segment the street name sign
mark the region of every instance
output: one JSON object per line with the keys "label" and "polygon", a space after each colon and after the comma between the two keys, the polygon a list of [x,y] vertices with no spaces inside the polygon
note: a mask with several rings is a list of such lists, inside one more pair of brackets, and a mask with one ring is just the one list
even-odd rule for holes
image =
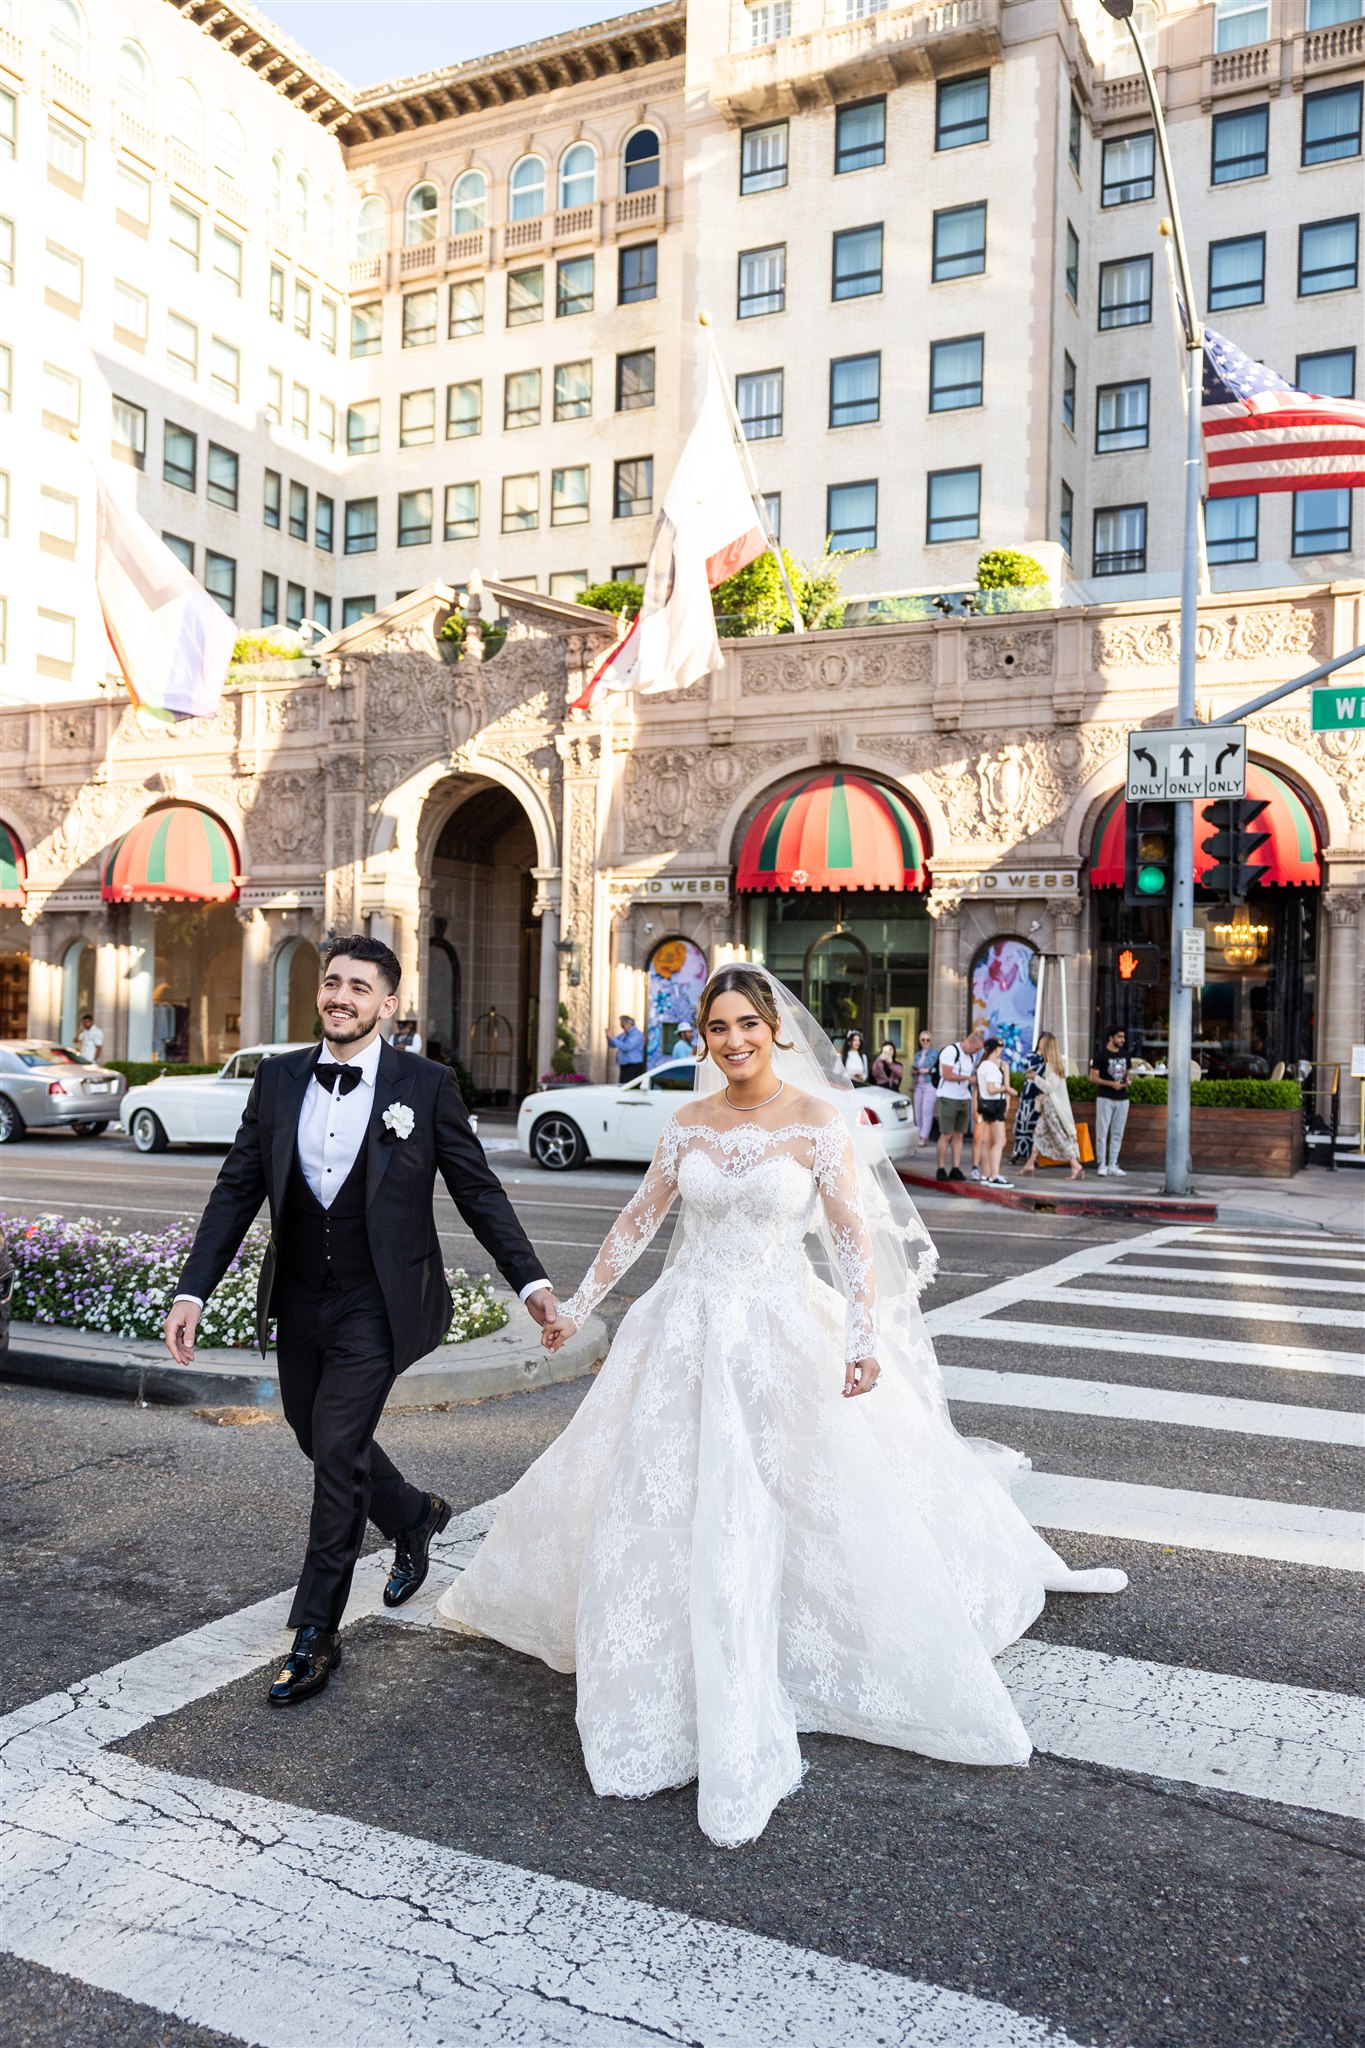
{"label": "street name sign", "polygon": [[1189,728],[1143,730],[1129,733],[1126,799],[1131,803],[1152,800],[1202,800],[1245,796],[1247,729],[1242,726],[1197,726]]}
{"label": "street name sign", "polygon": [[1182,987],[1201,988],[1206,981],[1206,934],[1202,928],[1185,927],[1180,932],[1179,982]]}
{"label": "street name sign", "polygon": [[1311,691],[1311,730],[1316,731],[1342,730],[1365,727],[1365,689],[1322,687]]}

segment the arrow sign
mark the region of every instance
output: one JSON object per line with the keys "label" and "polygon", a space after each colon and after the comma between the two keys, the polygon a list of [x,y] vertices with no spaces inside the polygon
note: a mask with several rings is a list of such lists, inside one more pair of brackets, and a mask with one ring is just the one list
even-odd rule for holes
{"label": "arrow sign", "polygon": [[1245,794],[1246,758],[1246,727],[1193,727],[1162,730],[1148,728],[1128,735],[1127,801],[1202,801],[1217,798],[1242,798]]}
{"label": "arrow sign", "polygon": [[1180,756],[1182,768],[1182,775],[1187,779],[1189,778],[1194,757],[1192,751],[1188,746],[1181,750]]}
{"label": "arrow sign", "polygon": [[1153,754],[1147,748],[1135,747],[1132,752],[1135,760],[1145,763],[1150,776],[1155,779],[1158,773],[1158,764]]}
{"label": "arrow sign", "polygon": [[1239,742],[1232,742],[1220,751],[1215,761],[1214,770],[1215,777],[1221,775],[1225,762],[1230,758],[1235,760],[1240,750]]}

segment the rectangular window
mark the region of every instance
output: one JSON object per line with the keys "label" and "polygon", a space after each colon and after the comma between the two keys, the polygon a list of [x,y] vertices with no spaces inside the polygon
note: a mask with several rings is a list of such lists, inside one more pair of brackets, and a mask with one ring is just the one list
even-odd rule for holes
{"label": "rectangular window", "polygon": [[1097,509],[1094,516],[1093,575],[1104,576],[1143,573],[1146,567],[1147,505],[1143,503]]}
{"label": "rectangular window", "polygon": [[430,543],[433,537],[433,492],[429,489],[420,489],[398,494],[398,544],[400,548]]}
{"label": "rectangular window", "polygon": [[935,283],[984,272],[986,259],[986,203],[981,202],[935,212],[933,219],[933,245],[932,278]]}
{"label": "rectangular window", "polygon": [[1333,553],[1350,553],[1352,545],[1351,490],[1343,488],[1331,488],[1293,493],[1293,533],[1292,552],[1295,557]]}
{"label": "rectangular window", "polygon": [[0,285],[13,286],[15,279],[15,226],[13,220],[7,217],[0,217]]}
{"label": "rectangular window", "polygon": [[215,335],[210,344],[210,382],[212,387],[235,403],[240,400],[240,353],[236,346]]}
{"label": "rectangular window", "polygon": [[337,354],[338,336],[338,308],[336,303],[324,297],[320,302],[319,339],[324,350],[333,355]]}
{"label": "rectangular window", "polygon": [[295,630],[299,629],[302,625],[306,609],[306,592],[303,586],[293,582],[288,582],[286,592],[286,625]]}
{"label": "rectangular window", "polygon": [[1358,157],[1362,150],[1362,84],[1356,83],[1303,96],[1301,163],[1306,166]]}
{"label": "rectangular window", "polygon": [[508,328],[542,321],[544,313],[544,266],[537,265],[508,273],[506,323]]}
{"label": "rectangular window", "polygon": [[1069,353],[1064,353],[1063,362],[1062,397],[1062,414],[1064,425],[1074,433],[1076,413],[1076,365]]}
{"label": "rectangular window", "polygon": [[1356,350],[1353,346],[1298,355],[1296,364],[1295,385],[1300,389],[1320,396],[1353,399],[1355,394]]}
{"label": "rectangular window", "polygon": [[656,380],[656,358],[654,349],[622,353],[616,360],[616,411],[653,408],[655,402]]}
{"label": "rectangular window", "polygon": [[931,343],[930,359],[929,410],[935,412],[981,406],[983,400],[984,336],[978,334]]}
{"label": "rectangular window", "polygon": [[381,348],[382,324],[382,302],[371,302],[351,307],[350,356],[354,358],[378,354]]}
{"label": "rectangular window", "polygon": [[549,595],[567,602],[575,602],[579,593],[588,587],[588,575],[586,570],[566,572],[554,572],[549,577]]}
{"label": "rectangular window", "polygon": [[561,260],[557,265],[556,278],[556,317],[563,318],[592,312],[594,303],[595,261],[592,255]]}
{"label": "rectangular window", "polygon": [[197,378],[198,356],[198,329],[193,323],[174,313],[167,315],[167,359],[169,367],[189,379]]}
{"label": "rectangular window", "polygon": [[352,456],[362,454],[378,452],[380,444],[380,401],[376,397],[350,406],[347,410],[347,453]]}
{"label": "rectangular window", "polygon": [[613,515],[617,519],[651,513],[653,509],[653,457],[616,461],[614,474]]}
{"label": "rectangular window", "polygon": [[283,494],[282,479],[279,473],[269,469],[264,471],[263,486],[263,524],[268,529],[279,530],[282,523],[282,510]]}
{"label": "rectangular window", "polygon": [[781,311],[785,309],[786,247],[780,244],[740,253],[738,260],[738,317],[742,319]]}
{"label": "rectangular window", "polygon": [[296,279],[294,286],[293,308],[295,333],[306,339],[311,338],[312,326],[312,292],[310,287],[302,281]]}
{"label": "rectangular window", "polygon": [[589,520],[589,468],[585,465],[552,469],[552,495],[551,526],[564,526],[585,523]]}
{"label": "rectangular window", "polygon": [[473,481],[447,485],[445,493],[444,520],[444,537],[447,542],[476,538],[479,532],[479,483]]}
{"label": "rectangular window", "polygon": [[1299,235],[1298,288],[1299,296],[1311,296],[1355,287],[1358,281],[1359,216],[1349,216],[1300,226]]}
{"label": "rectangular window", "polygon": [[236,512],[239,504],[239,458],[235,452],[211,441],[207,447],[206,472],[206,494],[209,502],[222,508]]}
{"label": "rectangular window", "polygon": [[291,423],[294,434],[303,440],[308,438],[310,427],[310,395],[308,389],[297,382],[292,385],[291,404]]}
{"label": "rectangular window", "polygon": [[621,582],[629,582],[642,583],[647,565],[643,563],[618,565],[612,568],[611,580]]}
{"label": "rectangular window", "polygon": [[742,131],[740,138],[740,193],[744,195],[785,187],[788,181],[788,159],[789,125],[786,119]]}
{"label": "rectangular window", "polygon": [[265,625],[274,625],[278,623],[279,615],[279,576],[273,572],[264,572],[262,576],[261,605],[261,615],[260,624]]}
{"label": "rectangular window", "polygon": [[78,499],[49,485],[40,488],[39,531],[42,541],[55,543],[57,551],[70,555],[74,553],[78,536]]}
{"label": "rectangular window", "polygon": [[355,624],[374,613],[377,601],[373,595],[348,597],[343,600],[342,620],[343,628]]}
{"label": "rectangular window", "polygon": [[1106,208],[1153,198],[1154,191],[1155,151],[1154,131],[1148,130],[1140,133],[1106,140],[1102,148],[1101,205]]}
{"label": "rectangular window", "polygon": [[505,379],[504,414],[504,429],[511,430],[538,425],[541,417],[541,374],[538,369],[509,373]]}
{"label": "rectangular window", "polygon": [[1261,106],[1214,115],[1212,125],[1211,184],[1217,185],[1265,175],[1268,168],[1268,106]]}
{"label": "rectangular window", "polygon": [[71,616],[40,608],[37,613],[36,649],[40,666],[47,665],[46,672],[69,670],[75,663],[75,619]]}
{"label": "rectangular window", "polygon": [[830,370],[829,427],[838,428],[859,424],[876,423],[880,418],[881,355],[878,351],[831,360]]}
{"label": "rectangular window", "polygon": [[1059,525],[1058,530],[1059,540],[1067,555],[1071,555],[1073,548],[1074,510],[1074,494],[1071,487],[1063,480],[1060,487]]}
{"label": "rectangular window", "polygon": [[1208,291],[1207,302],[1210,311],[1263,303],[1265,287],[1265,234],[1255,234],[1212,243],[1209,247]]}
{"label": "rectangular window", "polygon": [[434,288],[405,294],[402,299],[401,345],[404,349],[434,344],[437,337],[437,292]]}
{"label": "rectangular window", "polygon": [[193,432],[167,421],[163,433],[163,481],[193,493],[197,487],[197,437]]}
{"label": "rectangular window", "polygon": [[193,575],[195,550],[193,542],[186,538],[163,531],[160,536],[163,543],[181,565]]}
{"label": "rectangular window", "polygon": [[477,380],[449,385],[447,389],[446,438],[450,439],[478,435],[482,426],[482,382]]}
{"label": "rectangular window", "polygon": [[1152,257],[1145,255],[1100,264],[1098,324],[1101,331],[1150,322],[1152,306]]}
{"label": "rectangular window", "polygon": [[116,279],[113,288],[114,327],[118,334],[138,343],[145,343],[149,333],[149,303],[145,294],[123,281]]}
{"label": "rectangular window", "polygon": [[1066,226],[1065,244],[1064,282],[1067,295],[1074,305],[1078,305],[1079,285],[1080,249],[1078,234],[1069,221]]}
{"label": "rectangular window", "polygon": [[930,473],[927,480],[927,517],[926,542],[933,543],[979,538],[980,527],[981,472],[979,466]]}
{"label": "rectangular window", "polygon": [[[781,509],[782,501],[780,492],[760,494],[768,533],[775,539],[780,541],[781,533]],[[641,568],[641,579],[644,572]]]}
{"label": "rectangular window", "polygon": [[237,565],[235,559],[211,550],[205,550],[204,587],[230,617],[234,614],[236,599],[236,575]]}
{"label": "rectangular window", "polygon": [[309,493],[307,485],[292,479],[289,485],[288,506],[288,533],[291,538],[307,542],[309,528]]}
{"label": "rectangular window", "polygon": [[1148,447],[1150,387],[1149,379],[1099,386],[1096,393],[1096,422],[1095,445],[1097,454]]}
{"label": "rectangular window", "polygon": [[319,422],[318,437],[324,449],[334,453],[336,445],[336,408],[334,402],[325,397],[320,397],[318,412]]}
{"label": "rectangular window", "polygon": [[374,496],[362,499],[346,501],[344,517],[344,551],[348,556],[377,550],[378,528],[378,500]]}
{"label": "rectangular window", "polygon": [[590,417],[592,406],[592,363],[588,358],[578,361],[556,366],[554,372],[554,418],[556,422]]}
{"label": "rectangular window", "polygon": [[502,509],[501,526],[504,533],[536,529],[539,523],[539,477],[535,473],[504,477],[502,481]]}
{"label": "rectangular window", "polygon": [[1068,138],[1068,156],[1073,169],[1079,178],[1081,168],[1081,156],[1083,128],[1081,107],[1074,93],[1070,95]]}
{"label": "rectangular window", "polygon": [[142,232],[149,228],[151,219],[151,182],[120,159],[115,166],[115,193],[116,215],[121,225]]}
{"label": "rectangular window", "polygon": [[657,243],[649,242],[621,248],[618,258],[618,303],[625,304],[651,300],[657,297]]}
{"label": "rectangular window", "polygon": [[1362,0],[1308,0],[1306,26],[1309,32],[1360,19],[1362,15]]}
{"label": "rectangular window", "polygon": [[241,242],[220,228],[214,227],[212,241],[212,270],[215,281],[234,296],[241,297],[243,249]]}
{"label": "rectangular window", "polygon": [[876,548],[878,529],[878,485],[875,480],[828,486],[826,525],[831,552],[842,552]]}
{"label": "rectangular window", "polygon": [[436,437],[436,391],[434,387],[402,394],[400,398],[400,422],[399,445],[405,447],[433,445]]}
{"label": "rectangular window", "polygon": [[111,446],[113,454],[139,468],[144,468],[147,440],[147,414],[145,408],[116,395],[112,397]]}
{"label": "rectangular window", "polygon": [[184,267],[198,271],[200,264],[201,236],[201,221],[198,213],[172,199],[169,210],[169,239],[173,261]]}
{"label": "rectangular window", "polygon": [[[43,426],[65,432],[80,425],[81,389],[79,377],[45,362],[42,374],[42,398]],[[4,387],[7,393],[10,389],[8,346],[4,366]]]}
{"label": "rectangular window", "polygon": [[334,544],[334,500],[319,492],[315,497],[314,516],[314,545],[321,551],[332,553]]}
{"label": "rectangular window", "polygon": [[886,98],[877,98],[836,109],[834,170],[837,175],[883,164],[886,160]]}
{"label": "rectangular window", "polygon": [[781,436],[783,429],[783,372],[780,368],[762,372],[740,375],[736,380],[736,406],[747,440]]}
{"label": "rectangular window", "polygon": [[835,232],[833,239],[832,299],[836,301],[882,292],[883,228],[880,223],[871,226]]}
{"label": "rectangular window", "polygon": [[45,292],[47,303],[61,310],[79,310],[83,300],[83,264],[80,257],[50,240],[45,247]]}
{"label": "rectangular window", "polygon": [[13,160],[16,154],[17,136],[17,104],[14,94],[7,90],[0,90],[0,160]]}
{"label": "rectangular window", "polygon": [[0,343],[0,412],[8,412],[12,410],[13,389],[12,384],[12,350],[9,344]]}
{"label": "rectangular window", "polygon": [[10,476],[8,471],[0,471],[0,539],[8,539],[10,535]]}
{"label": "rectangular window", "polygon": [[1255,45],[1265,41],[1268,29],[1268,0],[1215,0],[1215,50],[1220,53]]}
{"label": "rectangular window", "polygon": [[485,281],[481,278],[450,285],[449,296],[448,338],[453,338],[481,334],[484,328]]}
{"label": "rectangular window", "polygon": [[313,596],[312,617],[317,625],[330,633],[332,625],[332,600],[330,595],[314,591]]}
{"label": "rectangular window", "polygon": [[940,151],[989,140],[989,74],[982,73],[969,77],[940,81],[937,88],[936,149]]}
{"label": "rectangular window", "polygon": [[269,272],[269,315],[272,320],[283,323],[285,315],[285,275],[283,269],[273,264]]}
{"label": "rectangular window", "polygon": [[283,375],[277,368],[267,368],[266,418],[269,423],[277,425],[282,424],[283,414]]}
{"label": "rectangular window", "polygon": [[83,188],[85,181],[85,142],[83,137],[55,119],[48,119],[48,162],[49,176],[57,182],[76,188]]}
{"label": "rectangular window", "polygon": [[1210,498],[1204,506],[1206,551],[1209,565],[1216,565],[1256,560],[1258,552],[1258,518],[1259,496],[1251,494],[1243,496]]}

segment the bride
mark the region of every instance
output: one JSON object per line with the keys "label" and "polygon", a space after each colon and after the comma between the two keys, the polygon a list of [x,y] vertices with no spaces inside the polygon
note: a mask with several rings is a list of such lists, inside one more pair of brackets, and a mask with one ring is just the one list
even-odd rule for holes
{"label": "bride", "polygon": [[991,1660],[1037,1618],[1048,1590],[1116,1592],[1127,1583],[1121,1571],[1070,1571],[1011,1503],[1007,1481],[1025,1462],[1002,1447],[956,1434],[917,1300],[936,1263],[926,1232],[822,1029],[785,987],[760,967],[736,964],[712,975],[698,1005],[699,1089],[666,1124],[649,1170],[577,1291],[541,1340],[557,1350],[652,1240],[676,1198],[682,1207],[663,1278],[626,1311],[602,1371],[567,1428],[504,1498],[478,1555],[439,1602],[448,1625],[498,1640],[577,1677],[577,1724],[595,1792],[634,1798],[698,1780],[698,1821],[711,1840],[729,1847],[754,1839],[803,1775],[798,1730],[845,1735],[963,1764],[1025,1765],[1031,1741]]}

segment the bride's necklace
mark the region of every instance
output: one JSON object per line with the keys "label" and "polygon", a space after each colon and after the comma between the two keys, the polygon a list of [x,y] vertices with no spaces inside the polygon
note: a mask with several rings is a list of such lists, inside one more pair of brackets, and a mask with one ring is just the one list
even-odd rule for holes
{"label": "bride's necklace", "polygon": [[773,1094],[757,1103],[742,1105],[735,1104],[730,1100],[727,1083],[723,1091],[723,1096],[727,1106],[746,1113],[758,1110],[775,1101],[781,1093],[785,1085],[785,1081],[779,1081],[778,1087]]}

